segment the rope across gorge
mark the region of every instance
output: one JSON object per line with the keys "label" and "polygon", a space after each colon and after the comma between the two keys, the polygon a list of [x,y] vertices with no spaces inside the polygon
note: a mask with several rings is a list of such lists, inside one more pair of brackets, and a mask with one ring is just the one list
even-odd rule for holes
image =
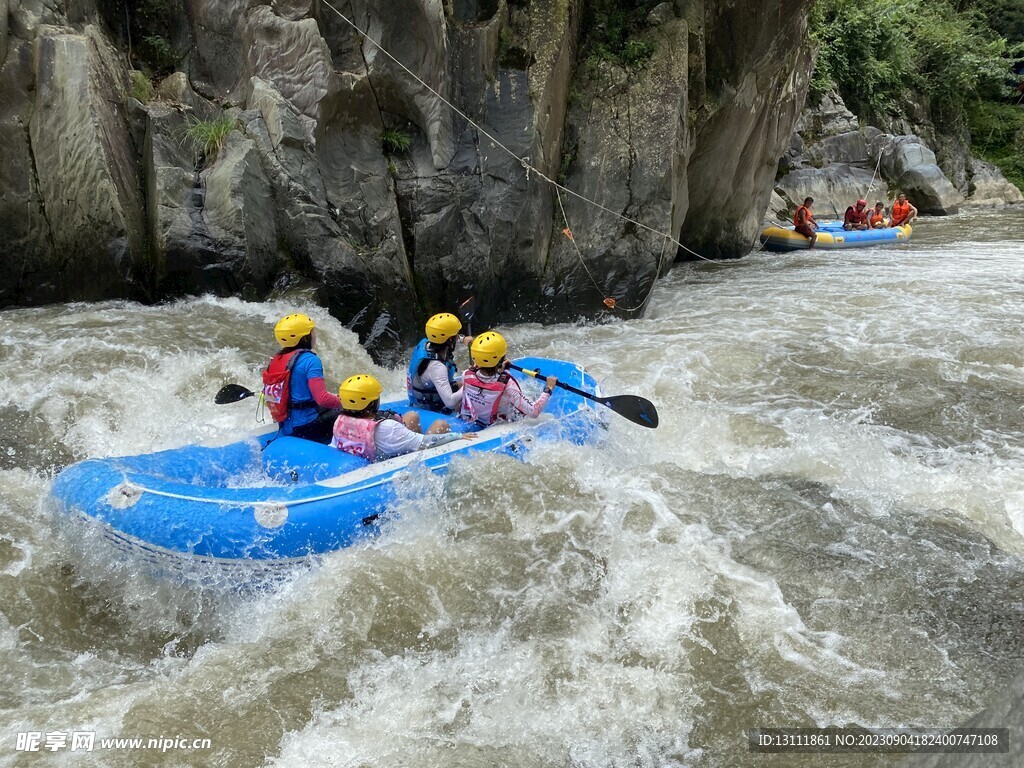
{"label": "rope across gorge", "polygon": [[572,245],[586,273],[596,289],[603,297],[602,302],[607,309],[631,312],[641,309],[650,296],[655,284],[653,279],[645,297],[635,307],[629,308],[619,307],[616,298],[607,295],[587,266],[584,256],[577,243],[564,207],[562,194],[566,194],[634,226],[663,238],[667,242],[703,261],[715,262],[684,245],[670,233],[656,229],[616,211],[563,185],[531,164],[528,157],[518,155],[480,124],[475,121],[416,74],[328,0],[322,0],[324,4],[366,41],[370,43],[440,101],[490,141],[491,146],[500,149],[516,160],[526,171],[528,177],[532,173],[553,187],[555,191],[564,226],[562,233]]}

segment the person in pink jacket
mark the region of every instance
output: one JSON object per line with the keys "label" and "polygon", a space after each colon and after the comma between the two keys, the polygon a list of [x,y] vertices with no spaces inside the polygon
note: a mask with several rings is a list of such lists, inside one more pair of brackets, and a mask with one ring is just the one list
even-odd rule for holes
{"label": "person in pink jacket", "polygon": [[557,377],[551,376],[547,377],[543,394],[535,401],[531,401],[523,394],[518,382],[507,373],[506,359],[507,343],[501,335],[491,330],[476,337],[471,345],[470,352],[474,364],[465,374],[463,380],[463,395],[460,407],[460,418],[475,422],[485,427],[497,422],[508,422],[527,417],[535,418],[543,411],[557,382]]}

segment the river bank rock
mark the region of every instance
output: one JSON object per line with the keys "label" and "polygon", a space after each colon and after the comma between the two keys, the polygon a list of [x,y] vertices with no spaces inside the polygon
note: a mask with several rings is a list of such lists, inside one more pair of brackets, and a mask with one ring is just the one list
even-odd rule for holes
{"label": "river bank rock", "polygon": [[[145,230],[136,153],[128,129],[122,84],[126,78],[124,64],[95,27],[87,26],[81,34],[69,34],[54,26],[39,26],[33,52],[34,81],[27,100],[32,105],[27,122],[27,148],[34,186],[28,204],[39,209],[34,219],[46,230],[36,234],[44,263],[32,265],[46,273],[43,285],[20,285],[22,297],[40,289],[51,299],[98,299],[145,293],[139,284],[145,281]],[[14,159],[18,165],[27,158]]]}
{"label": "river bank rock", "polygon": [[1009,182],[998,168],[991,164],[973,157],[970,164],[970,179],[969,196],[964,203],[964,207],[970,208],[999,207],[1024,203],[1024,195],[1016,186]]}

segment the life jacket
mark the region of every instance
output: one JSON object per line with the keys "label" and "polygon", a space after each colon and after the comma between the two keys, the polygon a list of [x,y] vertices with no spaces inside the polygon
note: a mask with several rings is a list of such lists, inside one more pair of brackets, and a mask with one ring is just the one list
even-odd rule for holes
{"label": "life jacket", "polygon": [[342,413],[337,417],[333,429],[333,433],[336,445],[339,449],[373,462],[376,452],[374,433],[379,420],[375,418],[360,418]]}
{"label": "life jacket", "polygon": [[873,209],[869,217],[869,224],[873,227],[884,222],[884,213],[875,213]]}
{"label": "life jacket", "polygon": [[478,368],[475,366],[466,371],[463,378],[463,395],[460,408],[460,418],[477,422],[483,426],[488,426],[494,423],[497,418],[501,397],[509,383],[511,376],[505,372],[500,373],[496,381],[486,382],[478,378]]}
{"label": "life jacket", "polygon": [[[457,367],[451,359],[444,359],[428,347],[429,343],[427,339],[423,339],[414,349],[407,374],[407,387],[409,404],[435,411],[450,412],[431,381],[422,377],[429,361],[436,360],[444,363],[447,369],[449,383],[454,391],[457,387],[456,377]],[[419,386],[414,386],[414,381],[419,376]]]}
{"label": "life jacket", "polygon": [[[794,226],[809,226],[812,215],[810,207],[801,204],[796,210],[793,221]],[[803,222],[800,221],[800,211],[802,210],[806,211],[806,220]]]}
{"label": "life jacket", "polygon": [[892,204],[890,224],[893,226],[898,226],[902,224],[910,214],[910,209],[911,207],[909,202],[901,203],[897,201]]}
{"label": "life jacket", "polygon": [[310,408],[316,405],[315,401],[292,401],[290,397],[290,382],[292,369],[302,354],[308,351],[305,348],[276,354],[262,374],[263,385],[263,398],[274,421],[278,423],[285,421],[288,417],[291,410],[297,408]]}
{"label": "life jacket", "polygon": [[342,413],[336,419],[333,428],[334,444],[341,450],[366,459],[372,462],[376,456],[375,429],[378,424],[387,419],[402,421],[401,417],[392,410],[379,411],[373,418],[361,418]]}
{"label": "life jacket", "polygon": [[861,224],[867,222],[868,213],[866,209],[858,212],[854,206],[849,206],[845,215],[845,221],[854,224]]}

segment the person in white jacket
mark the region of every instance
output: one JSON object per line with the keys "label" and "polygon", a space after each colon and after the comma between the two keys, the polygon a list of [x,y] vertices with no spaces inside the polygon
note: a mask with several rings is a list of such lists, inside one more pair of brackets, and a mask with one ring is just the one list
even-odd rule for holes
{"label": "person in white jacket", "polygon": [[517,381],[507,373],[506,359],[507,343],[501,335],[491,330],[474,338],[470,351],[474,366],[467,370],[463,379],[463,395],[459,414],[462,419],[475,422],[485,427],[497,422],[512,421],[527,417],[537,418],[547,404],[557,383],[557,376],[547,376],[543,393],[536,401],[529,400],[523,393]]}

